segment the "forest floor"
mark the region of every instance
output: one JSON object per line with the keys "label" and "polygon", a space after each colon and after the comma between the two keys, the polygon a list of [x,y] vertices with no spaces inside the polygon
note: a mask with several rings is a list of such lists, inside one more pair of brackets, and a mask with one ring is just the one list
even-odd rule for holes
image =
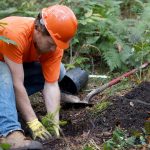
{"label": "forest floor", "polygon": [[[95,105],[90,106],[86,106],[76,107],[73,105],[69,105],[62,103],[60,113],[60,119],[67,121],[66,125],[61,127],[63,134],[59,139],[52,139],[46,142],[43,149],[60,150],[84,150],[85,145],[94,145],[98,149],[102,149],[102,144],[106,141],[111,138],[113,132],[116,126],[118,126],[124,130],[130,135],[134,132],[142,132],[144,125],[145,120],[150,116],[150,83],[148,80],[142,82],[139,84],[132,84],[128,89],[125,83],[130,81],[123,81],[117,85],[116,84],[116,88],[121,87],[118,91],[118,89],[113,90],[113,88],[109,89],[105,92],[97,95],[92,98],[92,103]],[[30,97],[32,102],[33,107],[39,117],[45,116],[46,112],[45,107],[43,103],[43,98],[40,92]],[[80,92],[78,96],[83,99],[87,93],[85,92]],[[130,80],[134,80],[134,75]]]}

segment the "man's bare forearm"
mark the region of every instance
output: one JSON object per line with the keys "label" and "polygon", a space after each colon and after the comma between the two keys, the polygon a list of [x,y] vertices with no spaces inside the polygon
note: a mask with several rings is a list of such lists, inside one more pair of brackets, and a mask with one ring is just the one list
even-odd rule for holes
{"label": "man's bare forearm", "polygon": [[16,98],[17,107],[18,109],[21,113],[22,114],[25,121],[31,121],[35,119],[36,118],[37,118],[34,112],[32,107],[28,96],[25,88],[24,85],[21,84],[19,85],[14,86]]}
{"label": "man's bare forearm", "polygon": [[49,83],[45,83],[43,93],[46,106],[47,112],[50,113],[48,112],[52,113],[56,113],[55,120],[57,122],[59,122],[59,116],[60,100],[60,92],[59,87],[57,82],[51,84]]}

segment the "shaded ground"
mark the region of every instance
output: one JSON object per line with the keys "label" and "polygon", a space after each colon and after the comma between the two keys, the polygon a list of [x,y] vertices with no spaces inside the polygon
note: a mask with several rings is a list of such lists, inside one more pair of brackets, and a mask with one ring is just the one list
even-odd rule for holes
{"label": "shaded ground", "polygon": [[[142,131],[140,130],[144,127],[144,123],[146,119],[146,118],[150,117],[148,112],[150,112],[150,82],[143,82],[137,87],[132,90],[128,93],[123,96],[114,96],[109,98],[109,100],[112,104],[104,111],[100,112],[95,115],[94,116],[91,110],[93,109],[89,107],[83,108],[75,108],[73,107],[69,108],[63,107],[61,111],[61,119],[65,120],[68,122],[66,126],[62,127],[63,133],[63,134],[62,138],[55,140],[47,141],[49,142],[45,145],[45,149],[60,150],[65,150],[69,149],[74,150],[81,150],[86,143],[91,143],[95,142],[97,145],[101,145],[104,141],[110,138],[111,134],[114,129],[116,125],[119,125],[130,133],[135,130],[137,130]],[[46,113],[42,101],[41,101],[37,104],[39,105],[34,105],[36,111],[38,115],[43,115]],[[94,101],[101,99],[99,98],[101,97],[98,96],[94,97]],[[41,95],[38,96],[42,97]],[[38,104],[41,103],[41,105]],[[43,107],[40,106],[42,105]]]}

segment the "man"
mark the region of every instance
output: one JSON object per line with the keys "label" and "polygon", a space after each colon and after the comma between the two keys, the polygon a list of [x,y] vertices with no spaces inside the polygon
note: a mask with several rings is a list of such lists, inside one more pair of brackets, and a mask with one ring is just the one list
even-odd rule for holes
{"label": "man", "polygon": [[[8,24],[4,28],[0,28],[0,34],[16,42],[16,45],[8,44],[0,41],[0,111],[0,132],[1,142],[6,142],[11,144],[13,148],[41,149],[42,145],[36,141],[27,140],[23,134],[20,124],[18,121],[16,108],[15,101],[17,105],[17,108],[21,113],[32,133],[32,136],[34,140],[38,138],[42,140],[48,139],[50,135],[44,127],[38,120],[32,108],[28,95],[32,94],[37,91],[41,89],[41,85],[43,86],[43,91],[44,99],[46,107],[48,113],[52,113],[57,112],[57,113],[54,119],[57,125],[59,122],[59,113],[58,111],[60,103],[60,92],[58,84],[59,75],[60,77],[60,81],[63,75],[60,75],[60,71],[61,70],[64,70],[63,67],[60,69],[62,56],[63,56],[63,50],[69,47],[69,43],[75,34],[77,29],[77,20],[74,14],[71,9],[65,6],[61,5],[55,5],[50,7],[42,9],[42,11],[35,20],[33,18],[23,17],[8,17],[1,20],[0,21]],[[54,127],[57,136],[59,136],[59,127],[58,125]],[[38,77],[40,70],[40,65],[41,63],[42,72],[44,77]],[[38,88],[37,83],[41,83],[40,87]],[[27,64],[23,65],[26,61]]]}

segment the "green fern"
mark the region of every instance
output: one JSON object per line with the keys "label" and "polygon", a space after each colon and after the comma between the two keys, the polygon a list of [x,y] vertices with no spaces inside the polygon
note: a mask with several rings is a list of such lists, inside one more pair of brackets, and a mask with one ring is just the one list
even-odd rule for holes
{"label": "green fern", "polygon": [[120,68],[121,66],[121,62],[119,54],[116,50],[117,49],[113,49],[113,48],[109,50],[107,50],[107,51],[103,53],[105,61],[106,61],[109,66],[110,70],[112,71],[117,68]]}

